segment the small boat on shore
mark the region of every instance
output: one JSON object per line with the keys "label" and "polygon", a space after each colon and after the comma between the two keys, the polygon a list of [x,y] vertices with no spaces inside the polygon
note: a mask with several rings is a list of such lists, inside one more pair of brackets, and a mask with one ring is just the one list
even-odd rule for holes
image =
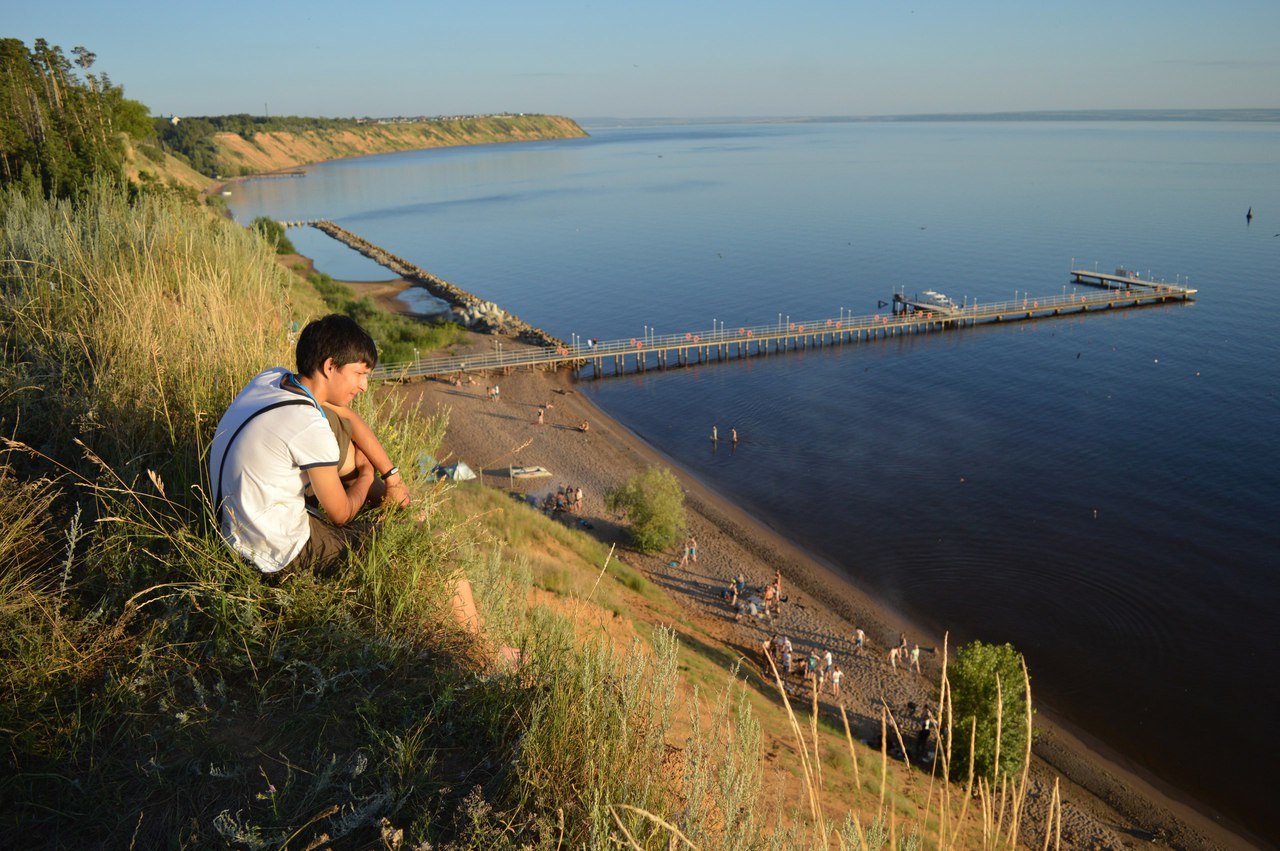
{"label": "small boat on shore", "polygon": [[521,479],[549,477],[553,474],[542,466],[524,466],[514,467],[509,468],[511,477]]}

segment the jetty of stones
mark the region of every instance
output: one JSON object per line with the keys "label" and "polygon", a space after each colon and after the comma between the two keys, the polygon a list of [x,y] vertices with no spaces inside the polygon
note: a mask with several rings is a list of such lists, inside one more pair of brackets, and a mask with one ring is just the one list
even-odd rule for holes
{"label": "jetty of stones", "polygon": [[328,220],[315,220],[309,224],[392,271],[397,275],[427,289],[432,295],[445,301],[451,306],[450,319],[472,330],[488,333],[505,335],[533,345],[563,348],[567,344],[542,329],[530,325],[513,314],[506,312],[493,302],[485,300],[381,248]]}

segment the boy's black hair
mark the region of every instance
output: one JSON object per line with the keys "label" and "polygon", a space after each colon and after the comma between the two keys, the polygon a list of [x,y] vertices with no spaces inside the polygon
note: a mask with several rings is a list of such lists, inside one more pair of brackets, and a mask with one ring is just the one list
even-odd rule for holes
{"label": "boy's black hair", "polygon": [[377,351],[374,342],[367,332],[354,320],[342,314],[330,314],[306,324],[298,339],[296,349],[296,368],[299,375],[310,376],[320,371],[328,358],[333,358],[334,365],[340,367],[360,361],[371,369],[377,365]]}

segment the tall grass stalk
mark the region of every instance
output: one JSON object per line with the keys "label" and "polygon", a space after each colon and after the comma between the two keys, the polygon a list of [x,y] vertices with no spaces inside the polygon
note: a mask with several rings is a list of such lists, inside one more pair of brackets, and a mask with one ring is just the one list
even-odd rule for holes
{"label": "tall grass stalk", "polygon": [[814,824],[818,824],[821,813],[814,770],[811,764],[806,741],[787,694],[779,672],[770,655],[769,658],[770,667],[774,682],[783,704],[801,759],[802,775],[811,817]]}
{"label": "tall grass stalk", "polygon": [[290,318],[287,274],[273,263],[262,241],[230,223],[216,219],[169,196],[144,195],[131,204],[102,185],[77,204],[42,201],[12,192],[0,200],[0,276],[5,282],[0,309],[9,325],[10,356],[3,375],[5,411],[23,411],[17,436],[38,435],[40,446],[64,446],[71,437],[81,437],[127,476],[139,466],[152,466],[182,490],[200,481],[192,447],[202,446],[223,408],[247,378],[265,365],[288,362]]}

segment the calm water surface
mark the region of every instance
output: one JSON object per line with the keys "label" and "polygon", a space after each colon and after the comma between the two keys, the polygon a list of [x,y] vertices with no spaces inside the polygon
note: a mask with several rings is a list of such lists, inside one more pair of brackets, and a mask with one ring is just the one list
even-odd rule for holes
{"label": "calm water surface", "polygon": [[[1280,700],[1280,634],[1274,609],[1280,597],[1280,381],[1275,330],[1280,311],[1280,151],[1280,126],[1238,124],[942,123],[591,128],[591,139],[399,154],[323,165],[300,179],[247,183],[229,199],[238,216],[325,217],[553,332],[610,339],[820,317],[875,313],[896,287],[987,300],[1062,293],[1072,265],[1109,271],[1119,265],[1200,288],[1195,303],[891,340],[584,384],[601,407],[725,494],[842,569],[853,581],[954,640],[1010,641],[1026,654],[1039,699],[1155,774],[1276,842],[1280,825],[1267,791],[1280,751],[1272,734]],[[294,241],[334,277],[382,279],[387,272],[314,231],[294,230]],[[710,450],[711,424],[742,434],[737,452]]]}

